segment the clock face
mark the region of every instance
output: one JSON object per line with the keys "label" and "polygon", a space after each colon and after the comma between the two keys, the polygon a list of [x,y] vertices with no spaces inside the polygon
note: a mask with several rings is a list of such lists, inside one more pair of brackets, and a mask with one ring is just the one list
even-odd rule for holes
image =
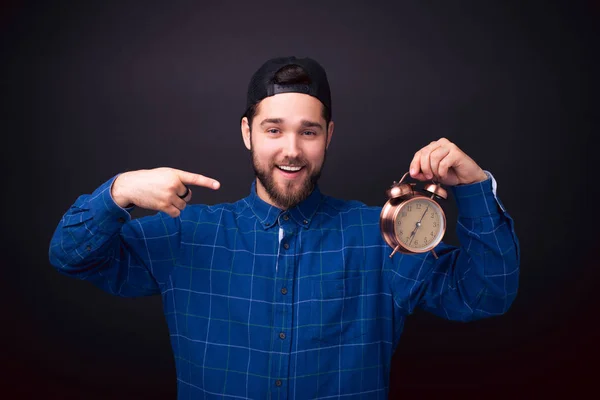
{"label": "clock face", "polygon": [[426,197],[417,197],[409,200],[400,207],[396,215],[394,223],[394,227],[397,239],[404,247],[414,251],[424,251],[432,248],[440,242],[445,230],[445,218],[439,205],[432,200]]}

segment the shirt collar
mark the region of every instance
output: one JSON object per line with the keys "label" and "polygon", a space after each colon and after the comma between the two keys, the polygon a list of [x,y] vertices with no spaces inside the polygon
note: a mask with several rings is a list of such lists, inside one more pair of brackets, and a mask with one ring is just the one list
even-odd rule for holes
{"label": "shirt collar", "polygon": [[277,223],[279,217],[285,214],[290,214],[292,220],[296,222],[297,224],[306,228],[310,226],[311,221],[323,199],[323,196],[317,184],[310,195],[304,200],[293,208],[287,210],[283,210],[275,206],[270,205],[259,197],[256,191],[256,179],[251,184],[250,194],[244,200],[257,217],[264,229],[268,229]]}

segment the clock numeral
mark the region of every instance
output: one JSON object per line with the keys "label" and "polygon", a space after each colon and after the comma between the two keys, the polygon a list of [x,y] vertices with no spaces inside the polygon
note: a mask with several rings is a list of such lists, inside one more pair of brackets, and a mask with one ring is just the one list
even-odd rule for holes
{"label": "clock numeral", "polygon": [[427,243],[427,237],[424,237],[424,241],[426,245]]}
{"label": "clock numeral", "polygon": [[433,238],[435,236],[433,231],[431,231],[430,234]]}
{"label": "clock numeral", "polygon": [[403,234],[403,230],[399,230],[399,235],[401,236]]}
{"label": "clock numeral", "polygon": [[416,204],[416,208],[420,210],[422,205],[423,204],[420,203]]}
{"label": "clock numeral", "polygon": [[415,239],[414,244],[417,245],[419,244],[417,239],[416,241]]}
{"label": "clock numeral", "polygon": [[432,212],[430,218],[434,218],[435,217],[435,213]]}
{"label": "clock numeral", "polygon": [[407,208],[408,212],[412,211],[412,205],[408,205]]}
{"label": "clock numeral", "polygon": [[433,227],[437,227],[437,222],[433,222]]}

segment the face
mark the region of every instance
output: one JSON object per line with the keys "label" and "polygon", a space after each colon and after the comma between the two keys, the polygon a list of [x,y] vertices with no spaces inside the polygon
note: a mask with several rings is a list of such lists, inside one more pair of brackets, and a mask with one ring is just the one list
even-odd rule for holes
{"label": "face", "polygon": [[399,213],[395,222],[398,240],[407,248],[420,250],[427,249],[436,244],[444,233],[445,229],[445,219],[441,210],[436,204],[425,199],[415,198],[410,200],[403,206]]}
{"label": "face", "polygon": [[318,180],[325,160],[326,151],[333,133],[333,122],[329,122],[329,135],[327,131],[326,122],[322,115],[322,103],[317,99],[309,95],[297,93],[283,93],[263,99],[259,105],[257,114],[254,118],[251,132],[247,118],[242,119],[242,134],[246,146],[252,153],[253,166],[257,177],[257,193],[264,201],[283,209],[291,208],[309,196]]}

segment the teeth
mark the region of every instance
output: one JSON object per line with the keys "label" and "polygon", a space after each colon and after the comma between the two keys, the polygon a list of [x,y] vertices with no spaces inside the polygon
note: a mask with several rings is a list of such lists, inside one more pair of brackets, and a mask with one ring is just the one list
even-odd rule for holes
{"label": "teeth", "polygon": [[280,169],[287,171],[295,172],[300,170],[301,168],[302,167],[290,166],[279,166]]}

